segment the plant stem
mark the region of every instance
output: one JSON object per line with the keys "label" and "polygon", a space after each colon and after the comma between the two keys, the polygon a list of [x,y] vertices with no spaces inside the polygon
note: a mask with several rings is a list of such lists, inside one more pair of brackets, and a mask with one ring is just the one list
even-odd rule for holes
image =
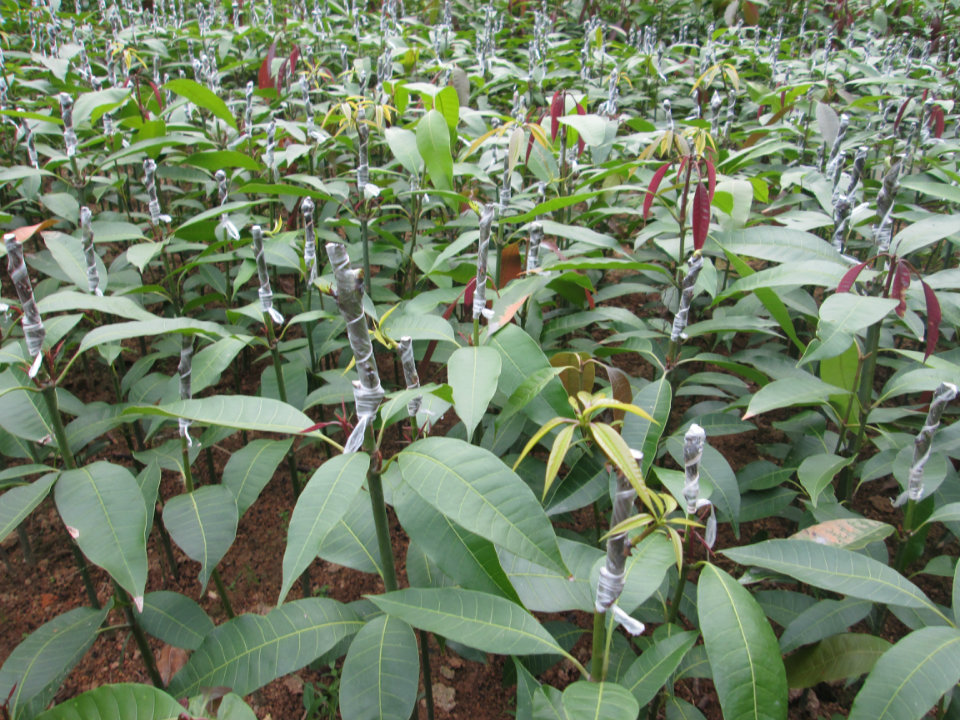
{"label": "plant stem", "polygon": [[228,593],[217,568],[215,567],[212,572],[211,575],[221,599],[221,603],[225,613],[229,619],[233,619],[235,615]]}
{"label": "plant stem", "polygon": [[[424,692],[426,703],[427,716],[428,720],[434,720],[434,703],[433,699],[429,649],[429,634],[423,630],[419,630],[421,667],[424,685]],[[416,709],[413,714],[416,715]]]}
{"label": "plant stem", "polygon": [[[866,339],[866,354],[860,378],[857,397],[860,405],[859,412],[859,423],[856,435],[846,449],[846,456],[854,457],[859,453],[865,433],[866,422],[872,400],[873,384],[877,358],[882,320],[869,327]],[[841,500],[850,501],[854,490],[853,483],[853,471],[850,464],[842,472],[839,490]]]}
{"label": "plant stem", "polygon": [[156,665],[156,661],[147,639],[131,607],[129,595],[123,590],[117,582],[113,579],[115,599],[118,605],[122,606],[127,623],[134,637],[143,659],[144,664],[153,684],[159,688],[163,688],[164,684]]}
{"label": "plant stem", "polygon": [[604,651],[606,644],[606,613],[595,612],[593,620],[592,646],[591,669],[591,680],[601,683],[604,679]]}
{"label": "plant stem", "polygon": [[[692,543],[693,535],[693,530],[687,527],[684,534],[683,555],[683,561],[679,575],[678,584],[673,595],[666,619],[666,623],[673,623],[677,618],[679,611],[679,607],[682,600],[688,573],[689,567],[687,559],[689,555]],[[691,517],[687,515],[688,521]]]}
{"label": "plant stem", "polygon": [[379,468],[375,469],[371,466],[367,474],[367,480],[382,566],[382,573],[385,591],[390,592],[397,590],[396,570],[392,547],[380,472]]}
{"label": "plant stem", "polygon": [[364,285],[365,291],[372,299],[372,280],[370,268],[370,257],[368,231],[368,219],[365,211],[360,218],[360,234],[362,249],[362,258],[364,278]]}
{"label": "plant stem", "polygon": [[[278,393],[282,402],[287,403],[287,395],[277,340],[272,319],[267,312],[263,312],[263,321],[266,329],[277,382]],[[292,445],[290,450],[287,454],[287,461],[294,501],[299,497],[301,489]]]}

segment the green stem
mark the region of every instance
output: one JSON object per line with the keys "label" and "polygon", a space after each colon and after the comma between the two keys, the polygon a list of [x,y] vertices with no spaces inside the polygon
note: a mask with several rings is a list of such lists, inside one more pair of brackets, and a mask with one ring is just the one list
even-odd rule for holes
{"label": "green stem", "polygon": [[592,642],[591,673],[591,680],[601,683],[604,679],[604,650],[606,646],[606,613],[594,612]]}
{"label": "green stem", "polygon": [[134,637],[143,659],[144,664],[153,684],[159,688],[163,688],[164,684],[157,667],[155,658],[146,637],[131,608],[129,597],[114,579],[114,591],[118,606],[122,606],[125,617]]}
{"label": "green stem", "polygon": [[[421,667],[423,678],[427,716],[428,720],[434,720],[434,703],[432,689],[429,643],[429,634],[423,630],[419,630]],[[414,715],[416,715],[416,709],[414,709]]]}
{"label": "green stem", "polygon": [[[678,580],[678,584],[673,595],[666,619],[667,624],[675,622],[679,612],[679,607],[681,603],[689,569],[687,558],[689,557],[693,536],[693,530],[688,527],[685,531],[683,549],[683,561]],[[686,519],[690,519],[689,513]]]}
{"label": "green stem", "polygon": [[223,582],[220,574],[216,566],[212,571],[211,575],[221,599],[221,603],[225,613],[229,619],[233,619],[235,615],[227,590]]}
{"label": "green stem", "polygon": [[372,298],[372,280],[370,268],[370,257],[368,231],[368,221],[365,210],[360,219],[360,233],[362,249],[362,258],[364,278],[364,286],[366,294]]}
{"label": "green stem", "polygon": [[[267,332],[268,340],[273,361],[273,365],[277,381],[278,393],[282,402],[287,403],[287,396],[280,355],[272,319],[268,313],[263,313],[263,319]],[[298,499],[301,489],[292,445],[290,450],[287,454],[287,462],[294,499]]]}
{"label": "green stem", "polygon": [[381,557],[384,586],[386,593],[397,589],[396,571],[383,492],[382,481],[379,468],[375,470],[372,466],[367,474],[367,478],[378,543],[379,552]]}
{"label": "green stem", "polygon": [[[860,379],[857,396],[859,403],[859,422],[856,436],[848,446],[845,453],[847,457],[854,457],[859,454],[864,439],[866,422],[872,401],[873,385],[876,367],[882,321],[869,326],[866,341],[866,354]],[[850,501],[854,490],[853,483],[854,478],[851,466],[847,465],[842,474],[839,489],[841,500]]]}

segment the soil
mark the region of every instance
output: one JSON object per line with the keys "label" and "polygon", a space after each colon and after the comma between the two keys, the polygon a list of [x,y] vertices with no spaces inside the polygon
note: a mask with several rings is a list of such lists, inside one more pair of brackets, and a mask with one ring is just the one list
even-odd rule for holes
{"label": "soil", "polygon": [[[67,610],[88,603],[69,545],[70,540],[50,497],[23,524],[36,562],[28,562],[16,533],[2,545],[11,566],[0,565],[0,663],[28,633]],[[293,497],[283,465],[240,522],[236,540],[219,567],[236,613],[267,613],[274,607],[281,584],[281,566]],[[509,717],[514,713],[515,686],[511,685],[504,657],[489,655],[486,664],[470,661],[430,643],[436,717],[481,720]],[[135,643],[125,630],[106,630],[63,683],[55,698],[56,703],[109,682],[150,682]],[[310,715],[304,707],[304,688],[309,685],[335,709],[337,667],[308,668],[273,682],[246,698],[259,719],[287,720],[340,717],[332,711]],[[212,582],[202,593],[197,578],[199,566],[174,548],[177,576],[169,566],[160,543],[157,521],[150,539],[148,592],[163,589],[178,591],[196,599],[216,624],[227,619]],[[308,570],[314,593],[346,602],[383,590],[380,578],[318,560]],[[791,694],[790,719],[801,720],[847,714],[856,685],[850,690],[837,683]],[[756,459],[756,444],[783,440],[766,416],[755,419],[759,430],[742,436],[710,438],[735,470]],[[721,526],[716,549],[744,544],[754,537],[786,537],[794,530],[782,517],[744,524],[738,539],[728,526]],[[682,680],[675,686],[678,696],[696,705],[710,720],[722,718],[711,682],[704,680]],[[885,495],[880,502],[861,493],[854,508],[866,516],[896,524],[900,518]],[[110,399],[106,379],[96,378],[96,369],[80,378],[71,390],[83,400]],[[950,603],[950,582],[943,578],[920,574],[913,579],[936,601]],[[150,644],[165,676],[169,678],[186,658],[152,638]],[[634,354],[613,355],[609,361],[634,376],[650,376],[651,368]],[[561,688],[577,679],[576,672],[566,663],[548,670],[542,679]],[[406,539],[391,513],[400,584],[407,584],[403,562]],[[101,603],[107,601],[114,591],[106,572],[91,566],[92,579]],[[102,453],[113,462],[127,461],[125,440],[119,431],[111,435],[114,445]],[[224,452],[213,452],[213,466],[218,477],[230,450],[240,446],[239,434],[221,443]],[[181,478],[165,470],[160,497],[169,498],[181,492]],[[298,452],[301,474],[307,474],[323,460],[318,450]],[[934,554],[957,554],[956,541],[932,535],[926,547],[941,545]],[[892,641],[901,637],[907,630],[890,616],[882,634]],[[572,516],[572,527],[583,530],[593,525],[590,508]],[[590,653],[587,632],[572,651],[586,665]],[[593,618],[580,612],[562,616],[588,630]],[[674,427],[690,403],[678,397],[670,418]],[[199,485],[208,482],[204,458],[196,463]],[[106,626],[124,626],[123,614],[114,609]],[[732,570],[734,565],[714,553],[712,560]],[[380,362],[382,373],[392,375],[393,362]],[[290,593],[289,600],[301,596],[299,583]],[[419,717],[426,717],[424,701],[419,700]],[[232,379],[226,378],[223,386],[233,388]],[[926,557],[915,565],[921,569]]]}

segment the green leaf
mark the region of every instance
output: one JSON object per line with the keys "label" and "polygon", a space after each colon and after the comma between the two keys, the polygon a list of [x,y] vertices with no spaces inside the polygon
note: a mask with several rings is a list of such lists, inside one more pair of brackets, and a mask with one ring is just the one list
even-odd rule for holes
{"label": "green leaf", "polygon": [[291,516],[283,562],[283,581],[277,603],[281,604],[295,581],[316,557],[323,540],[340,521],[350,506],[358,501],[358,494],[364,482],[371,461],[366,453],[351,453],[344,455],[339,455],[323,463],[316,471],[303,489]]}
{"label": "green leaf", "polygon": [[707,249],[713,241],[723,249],[728,250],[738,255],[780,263],[787,267],[807,261],[831,261],[840,267],[843,261],[840,254],[830,243],[811,233],[777,226],[774,233],[769,226],[758,225],[740,230],[730,230],[712,233],[707,240]]}
{"label": "green leaf", "polygon": [[20,367],[14,367],[0,373],[0,426],[12,435],[35,442],[48,442],[54,433],[50,412],[39,393],[12,389],[32,386],[32,382]]}
{"label": "green leaf", "polygon": [[340,679],[340,710],[343,720],[408,720],[416,702],[420,672],[417,640],[411,627],[401,620],[387,615],[380,615],[367,623],[352,641],[344,662]]}
{"label": "green leaf", "polygon": [[519,603],[520,599],[499,560],[497,550],[493,542],[465,529],[438,511],[431,505],[422,501],[416,493],[404,483],[393,493],[393,507],[405,531],[439,569],[462,587],[498,595]]}
{"label": "green leaf", "polygon": [[102,624],[112,606],[112,602],[101,609],[77,608],[62,614],[41,626],[33,632],[11,652],[0,669],[0,695],[7,703],[10,719],[31,716],[52,700],[60,685],[74,666],[92,645]]}
{"label": "green leaf", "polygon": [[646,649],[631,665],[621,682],[633,695],[641,707],[645,707],[651,702],[673,673],[686,654],[695,643],[698,637],[697,631],[687,631],[665,637]]}
{"label": "green leaf", "polygon": [[38,716],[36,720],[172,720],[181,716],[184,709],[174,698],[157,688],[146,685],[125,683],[105,685],[82,694],[65,702]]}
{"label": "green leaf", "polygon": [[248,154],[231,150],[214,150],[189,154],[184,161],[185,164],[203,168],[213,172],[219,169],[228,168],[237,168],[254,171],[261,171],[263,166]]}
{"label": "green leaf", "polygon": [[700,575],[697,598],[698,614],[708,657],[714,670],[713,679],[724,716],[730,718],[764,720],[786,720],[788,705],[786,676],[776,637],[761,608],[747,590],[726,573],[708,563]]}
{"label": "green leaf", "polygon": [[397,340],[405,335],[414,340],[434,340],[458,344],[451,323],[439,316],[430,314],[411,314],[395,312],[385,318],[381,327],[381,331],[392,339]]}
{"label": "green leaf", "polygon": [[147,524],[147,511],[137,481],[127,468],[105,462],[97,462],[82,468],[62,472],[55,488],[55,501],[61,517],[83,552],[94,563],[106,569],[115,580],[136,599],[142,599],[147,578],[146,528]]}
{"label": "green leaf", "polygon": [[899,300],[858,295],[853,293],[835,293],[825,300],[820,308],[818,331],[819,344],[810,346],[798,365],[802,365],[808,362],[834,357],[849,349],[855,334],[880,321],[897,306]]}
{"label": "green leaf", "polygon": [[369,502],[353,502],[337,524],[324,538],[317,554],[326,561],[346,566],[362,572],[382,574],[382,566],[371,508]]}
{"label": "green leaf", "polygon": [[[68,290],[63,290],[38,300],[37,306],[42,315],[46,316],[53,313],[74,311],[78,310],[93,311],[134,320],[146,321],[159,319],[138,305],[129,298],[120,296],[99,296],[83,292]],[[86,288],[86,276],[84,270],[84,288]]]}
{"label": "green leaf", "polygon": [[632,695],[621,685],[609,682],[593,682],[581,680],[566,687],[562,694],[562,702],[563,708],[569,718],[601,720],[635,720],[639,712],[640,706]]}
{"label": "green leaf", "polygon": [[227,488],[219,485],[208,485],[170,499],[163,508],[163,522],[174,542],[192,559],[200,563],[199,582],[204,590],[213,570],[229,549],[235,539],[238,521],[237,505],[233,495]]}
{"label": "green leaf", "polygon": [[[488,338],[487,344],[495,349],[500,353],[502,364],[499,382],[499,390],[509,397],[535,372],[551,366],[539,344],[527,333],[517,325],[509,324],[498,331],[492,338]],[[522,412],[539,425],[543,425],[555,416],[572,417],[572,411],[567,400],[567,396],[559,380],[554,380],[548,384],[541,394],[531,400]]]}
{"label": "green leaf", "polygon": [[[633,612],[659,589],[666,574],[670,567],[676,565],[676,557],[672,543],[664,534],[656,533],[642,540],[631,552],[625,563],[624,578],[624,588],[617,602],[623,610],[629,613]],[[591,588],[596,588],[602,562],[596,562],[591,572]]]}
{"label": "green leaf", "polygon": [[224,337],[230,334],[218,324],[189,318],[159,318],[152,320],[136,321],[109,324],[93,329],[85,335],[79,347],[79,352],[83,352],[94,347],[107,343],[114,343],[124,340],[133,338],[165,334],[173,332],[184,333],[199,333],[207,335]]}
{"label": "green leaf", "polygon": [[808,688],[822,682],[832,682],[856,678],[869,672],[880,657],[890,647],[890,643],[882,638],[864,634],[845,633],[830,636],[814,645],[802,648],[786,659],[785,664],[787,671],[788,683],[791,688]]}
{"label": "green leaf", "polygon": [[433,437],[418,441],[399,453],[399,465],[404,481],[428,503],[463,527],[494,542],[515,554],[564,573],[570,574],[562,560],[552,525],[528,485],[490,452],[454,438]]}
{"label": "green leaf", "polygon": [[797,471],[800,483],[807,492],[814,508],[816,508],[819,496],[830,483],[838,472],[852,461],[852,458],[845,458],[831,454],[818,454],[805,457]]}
{"label": "green leaf", "polygon": [[553,637],[532,615],[511,601],[481,592],[452,588],[429,589],[409,588],[380,595],[367,596],[370,601],[387,614],[401,619],[415,627],[438,634],[484,652],[516,655],[550,653],[568,655]]}
{"label": "green leaf", "polygon": [[159,415],[173,418],[182,417],[198,423],[240,429],[296,435],[315,424],[310,418],[292,406],[274,399],[237,395],[221,395],[198,399],[179,401],[160,406],[133,406],[126,409],[125,414]]}
{"label": "green leaf", "polygon": [[537,564],[501,549],[498,554],[505,572],[525,608],[535,612],[564,612],[574,610],[593,612],[595,583],[591,578],[591,570],[606,556],[599,548],[559,537],[558,542],[565,564],[570,568],[572,575],[568,576]]}
{"label": "green leaf", "polygon": [[223,100],[206,87],[192,80],[185,78],[178,78],[167,82],[163,85],[163,89],[171,91],[200,107],[207,110],[216,117],[222,120],[236,131],[237,127],[236,121]]}
{"label": "green leaf", "polygon": [[644,453],[640,463],[642,476],[646,477],[656,457],[659,442],[667,426],[672,400],[672,388],[665,375],[658,380],[646,384],[634,397],[633,403],[648,412],[657,422],[653,423],[642,417],[629,412],[625,416],[621,435],[631,448],[640,450]]}
{"label": "green leaf", "polygon": [[890,567],[869,557],[847,550],[804,540],[784,539],[766,541],[745,547],[728,549],[720,552],[743,565],[754,565],[785,574],[800,581],[845,595],[867,600],[906,607],[936,609],[919,588]]}
{"label": "green leaf", "polygon": [[199,649],[194,652],[186,666],[173,678],[167,691],[177,698],[191,696],[211,687],[227,686],[240,695],[246,695],[279,677],[296,671],[310,663],[345,638],[358,632],[364,623],[353,609],[336,601],[325,598],[309,598],[288,603],[264,615],[244,614],[219,626],[208,635]]}
{"label": "green leaf", "polygon": [[855,699],[849,716],[850,720],[920,720],[941,696],[950,690],[960,679],[960,630],[946,627],[927,627],[914,632],[899,641],[881,656]]}
{"label": "green leaf", "polygon": [[[79,224],[79,204],[75,195],[70,193],[51,193],[40,196],[39,200],[50,212],[66,220],[74,225]],[[71,237],[58,233],[46,233],[51,236]],[[49,239],[45,236],[45,240]],[[77,243],[79,246],[79,239]]]}
{"label": "green leaf", "polygon": [[666,703],[666,720],[705,720],[705,716],[693,705],[683,699],[671,694],[667,696]]}
{"label": "green leaf", "polygon": [[824,287],[836,287],[845,273],[845,266],[839,263],[831,263],[820,260],[792,263],[784,262],[784,264],[759,271],[735,282],[725,291],[717,296],[714,301],[714,305],[735,294],[753,291],[759,288],[773,288],[809,285]]}
{"label": "green leaf", "polygon": [[267,440],[255,440],[233,453],[223,469],[222,478],[222,485],[232,492],[237,503],[238,513],[241,517],[256,500],[263,489],[271,480],[278,466],[292,446],[293,438],[281,441]]}
{"label": "green leaf", "polygon": [[894,532],[894,527],[883,522],[860,517],[849,517],[829,520],[809,526],[795,533],[791,538],[808,540],[822,544],[845,548],[849,550],[859,550],[874,542],[881,541]]}
{"label": "green leaf", "polygon": [[588,146],[598,146],[604,143],[607,125],[610,121],[598,115],[593,114],[583,115],[567,115],[557,118],[560,123],[573,127]]}
{"label": "green leaf", "polygon": [[204,639],[214,628],[214,624],[200,606],[193,600],[178,592],[166,591],[149,592],[144,598],[144,607],[138,619],[146,632],[172,646],[191,650],[195,650],[200,647]]}
{"label": "green leaf", "polygon": [[[459,100],[456,88],[451,85],[447,85],[439,90],[433,98],[433,102],[434,108],[440,112],[444,117],[447,124],[451,131],[455,133],[456,128],[459,122]],[[456,135],[451,135],[452,139]]]}
{"label": "green leaf", "polygon": [[467,428],[467,439],[471,438],[477,426],[483,418],[488,406],[496,391],[501,369],[501,357],[493,347],[461,347],[454,351],[447,363],[448,381],[452,388],[455,411]]}
{"label": "green leaf", "polygon": [[891,243],[891,251],[899,257],[905,257],[911,253],[935,243],[946,237],[953,236],[960,232],[960,216],[953,214],[946,215],[933,215],[910,225],[899,232],[893,239]]}
{"label": "green leaf", "polygon": [[49,473],[30,484],[12,488],[0,496],[0,542],[4,541],[9,534],[15,530],[30,513],[35,508],[42,502],[58,477],[58,473]]}
{"label": "green leaf", "polygon": [[848,394],[838,388],[811,375],[795,375],[770,382],[754,394],[742,419],[746,420],[757,415],[777,409],[794,406],[815,405],[827,402],[831,396]]}
{"label": "green leaf", "polygon": [[385,129],[384,136],[394,156],[409,173],[418,177],[422,175],[424,163],[417,145],[417,137],[414,132],[398,127],[390,127]]}
{"label": "green leaf", "polygon": [[800,647],[843,632],[864,618],[874,606],[869,601],[847,598],[842,600],[822,600],[799,614],[785,629],[779,640],[782,653],[788,653]]}
{"label": "green leaf", "polygon": [[453,189],[453,160],[450,143],[450,135],[446,120],[438,110],[430,110],[422,117],[417,126],[416,133],[417,148],[425,163],[428,176],[437,189],[448,190]]}

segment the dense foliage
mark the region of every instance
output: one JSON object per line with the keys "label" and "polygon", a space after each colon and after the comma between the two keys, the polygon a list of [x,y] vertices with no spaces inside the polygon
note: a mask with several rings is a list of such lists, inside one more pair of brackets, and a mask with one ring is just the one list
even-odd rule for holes
{"label": "dense foliage", "polygon": [[[950,423],[960,364],[955,332],[960,320],[956,3],[768,5],[761,2],[549,5],[334,2],[93,4],[84,0],[7,3],[0,28],[0,213],[7,266],[0,305],[0,537],[30,548],[23,520],[50,496],[88,591],[88,607],[68,608],[7,652],[0,673],[0,717],[166,718],[187,715],[252,718],[241,697],[305,665],[341,662],[339,710],[343,718],[409,718],[424,690],[430,717],[429,633],[468,658],[510,654],[518,718],[702,718],[675,690],[692,679],[710,680],[725,718],[787,718],[789,690],[835,682],[852,719],[960,717],[960,575],[953,536],[960,536],[960,425]],[[234,543],[238,522],[271,479],[292,489],[281,593],[269,613],[235,615],[218,564]],[[112,608],[120,608],[155,685],[107,685],[47,710],[65,676],[91,646]],[[224,617],[216,625],[192,597],[147,585],[148,551],[197,560],[199,589],[215,585]],[[309,566],[318,558],[382,577],[384,592],[346,604],[320,596]],[[149,638],[190,652],[189,660],[164,688]],[[863,517],[858,499],[882,487],[892,503],[882,520]],[[556,662],[567,662],[582,678],[560,689],[538,678]],[[103,378],[109,402],[75,395],[79,376]],[[87,564],[103,567],[114,583],[111,598],[97,597]],[[209,455],[216,446],[234,449],[221,473]],[[710,441],[747,452],[732,465]],[[402,546],[391,543],[389,506],[403,532]],[[162,477],[183,479],[178,494],[160,493]],[[590,520],[584,533],[570,530],[570,516]]]}

